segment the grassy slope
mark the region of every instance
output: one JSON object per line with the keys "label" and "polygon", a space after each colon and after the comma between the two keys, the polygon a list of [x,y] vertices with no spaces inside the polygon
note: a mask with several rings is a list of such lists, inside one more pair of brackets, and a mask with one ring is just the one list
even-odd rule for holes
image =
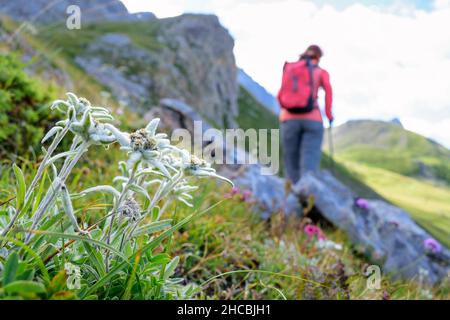
{"label": "grassy slope", "polygon": [[247,129],[251,128],[260,129],[275,129],[279,128],[277,116],[262,105],[244,88],[240,85],[239,90],[238,101],[239,115],[236,120],[240,128]]}
{"label": "grassy slope", "polygon": [[39,39],[48,45],[64,49],[62,53],[72,59],[84,52],[87,46],[95,41],[101,35],[109,33],[117,33],[126,35],[132,40],[134,44],[144,49],[151,51],[157,50],[162,47],[155,39],[158,28],[158,23],[149,21],[151,22],[112,22],[92,23],[84,25],[80,30],[70,30],[58,24],[46,27],[42,27],[39,37]]}
{"label": "grassy slope", "polygon": [[[32,48],[36,51],[36,55],[31,59],[30,63],[40,60],[56,69],[63,70],[69,76],[74,87],[70,89],[82,96],[88,97],[94,103],[100,103],[100,97],[99,92],[104,91],[105,88],[82,70],[68,58],[64,46],[57,46],[50,41],[46,41],[45,37],[49,35],[45,30],[40,31],[38,35],[33,35],[23,30],[15,36],[28,44]],[[0,20],[0,26],[11,34],[18,28],[18,24],[3,16]],[[13,51],[20,55],[27,53],[20,48],[12,48],[7,45],[3,44],[3,50],[9,52]],[[59,82],[55,84],[59,89],[58,94],[62,96],[70,88],[63,88]],[[108,102],[117,107],[117,103],[113,99]],[[62,31],[68,29],[61,27]]]}
{"label": "grassy slope", "polygon": [[337,159],[348,172],[390,202],[403,208],[412,214],[415,220],[442,242],[450,247],[450,187],[441,183],[437,184],[431,181],[421,178],[419,174],[419,162],[426,164],[440,180],[448,181],[450,169],[450,151],[430,140],[393,124],[384,122],[363,120],[350,122],[336,128],[333,134]]}
{"label": "grassy slope", "polygon": [[352,121],[335,128],[333,136],[334,140],[336,152],[343,160],[364,163],[376,167],[386,169],[403,175],[414,176],[420,176],[421,164],[426,165],[429,171],[434,173],[440,180],[450,182],[450,151],[436,143],[422,136],[404,129],[397,125],[390,123],[379,121],[362,120],[360,121]]}

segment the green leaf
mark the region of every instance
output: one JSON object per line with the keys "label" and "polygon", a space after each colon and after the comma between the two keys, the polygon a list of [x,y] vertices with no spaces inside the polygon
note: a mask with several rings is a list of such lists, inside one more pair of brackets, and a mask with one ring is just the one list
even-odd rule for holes
{"label": "green leaf", "polygon": [[39,187],[35,197],[34,196],[34,201],[32,211],[32,215],[34,215],[34,213],[37,209],[37,208],[40,203],[44,189],[45,181],[47,177],[47,170],[44,170]]}
{"label": "green leaf", "polygon": [[9,257],[5,264],[3,274],[3,286],[7,286],[10,282],[14,281],[16,274],[19,262],[18,252],[13,252]]}
{"label": "green leaf", "polygon": [[155,232],[160,231],[170,226],[172,221],[173,220],[170,219],[166,220],[156,221],[143,226],[137,228],[133,233],[132,237],[136,237],[145,234],[149,235]]}
{"label": "green leaf", "polygon": [[151,213],[151,220],[154,221],[156,220],[159,214],[160,209],[159,206],[154,206],[156,207],[152,208]]}
{"label": "green leaf", "polygon": [[[152,240],[141,248],[140,252],[145,252],[148,250],[152,250],[160,244],[160,243],[182,227],[194,219],[201,216],[215,207],[221,204],[224,201],[222,200],[218,202],[207,208],[202,211],[191,214],[186,217],[172,227],[168,229]],[[128,262],[134,260],[139,251],[137,251],[132,255],[127,258],[129,259],[119,263],[104,276],[97,281],[96,283],[89,287],[85,295],[90,295],[96,290],[104,285],[118,273],[127,266]]]}
{"label": "green leaf", "polygon": [[104,248],[107,249],[120,257],[125,260],[128,258],[123,255],[123,254],[113,247],[109,245],[104,242],[90,238],[86,236],[82,236],[74,234],[68,234],[56,232],[45,231],[39,230],[37,230],[33,233],[39,234],[43,234],[49,237],[63,238],[68,239],[75,240],[79,240],[84,242],[93,244]]}
{"label": "green leaf", "polygon": [[92,265],[93,268],[94,266],[96,272],[100,277],[105,275],[106,273],[105,266],[103,262],[103,257],[101,253],[96,250],[94,250],[90,244],[86,242],[83,242],[83,245],[88,255],[88,257]]}
{"label": "green leaf", "polygon": [[66,157],[70,159],[70,157],[74,156],[78,151],[74,150],[76,151],[69,151],[63,152],[52,157],[47,161],[45,165],[48,166],[55,162],[57,160]]}
{"label": "green leaf", "polygon": [[20,280],[18,281],[12,282],[5,286],[4,287],[5,292],[9,294],[10,293],[45,293],[46,291],[45,286],[41,283],[30,281]]}
{"label": "green leaf", "polygon": [[47,270],[43,262],[37,253],[28,246],[26,245],[22,242],[18,240],[8,237],[4,237],[0,236],[0,240],[5,240],[11,242],[20,247],[27,253],[32,256],[41,272],[43,276],[45,282],[48,283],[50,280]]}
{"label": "green leaf", "polygon": [[151,199],[148,193],[144,188],[140,186],[135,184],[131,184],[130,186],[129,184],[129,189],[130,189],[135,192],[144,195],[147,199]]}
{"label": "green leaf", "polygon": [[179,262],[179,256],[176,256],[169,262],[165,269],[164,275],[164,279],[165,281],[174,274],[176,268]]}
{"label": "green leaf", "polygon": [[17,208],[15,209],[19,210],[24,202],[26,191],[26,186],[24,176],[22,170],[15,164],[13,164],[13,168],[16,179],[16,192]]}

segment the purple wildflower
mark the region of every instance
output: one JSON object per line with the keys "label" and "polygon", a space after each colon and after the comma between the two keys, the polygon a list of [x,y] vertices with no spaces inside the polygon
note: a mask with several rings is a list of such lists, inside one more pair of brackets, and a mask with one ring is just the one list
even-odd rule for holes
{"label": "purple wildflower", "polygon": [[368,200],[367,200],[363,198],[357,198],[355,201],[355,205],[360,208],[364,210],[368,210],[370,209]]}
{"label": "purple wildflower", "polygon": [[432,238],[428,238],[424,240],[424,244],[425,248],[429,250],[434,253],[439,253],[442,249],[442,247],[440,243],[434,239]]}

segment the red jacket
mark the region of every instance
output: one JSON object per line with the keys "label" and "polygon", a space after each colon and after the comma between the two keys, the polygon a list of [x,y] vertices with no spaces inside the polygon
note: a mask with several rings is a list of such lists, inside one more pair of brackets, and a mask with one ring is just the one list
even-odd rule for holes
{"label": "red jacket", "polygon": [[329,78],[329,73],[325,70],[318,66],[313,69],[314,93],[315,103],[316,107],[309,113],[299,114],[290,113],[287,109],[281,108],[279,118],[281,122],[288,120],[301,119],[316,121],[322,121],[321,113],[317,103],[318,92],[319,88],[323,88],[325,92],[325,112],[327,117],[330,121],[333,119],[332,112],[332,89]]}

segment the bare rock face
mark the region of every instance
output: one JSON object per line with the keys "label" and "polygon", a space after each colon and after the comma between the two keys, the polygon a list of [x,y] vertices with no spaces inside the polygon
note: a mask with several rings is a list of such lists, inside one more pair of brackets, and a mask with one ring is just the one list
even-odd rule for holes
{"label": "bare rock face", "polygon": [[[178,82],[187,87],[184,97],[170,95],[163,91],[161,96],[172,97],[184,100],[185,102],[198,108],[201,114],[221,127],[236,127],[234,117],[238,115],[237,100],[238,90],[236,65],[233,53],[234,41],[226,29],[222,27],[217,17],[213,15],[200,15],[186,14],[175,18],[161,20],[161,33],[160,40],[171,50],[165,56],[163,69],[169,69],[174,66],[183,74],[177,77],[175,72],[161,73],[164,78],[165,74],[167,82]],[[162,90],[166,90],[171,86],[162,86]]]}
{"label": "bare rock face", "polygon": [[105,0],[101,1],[95,0],[61,0],[57,1],[39,0],[0,0],[0,14],[9,16],[14,19],[20,21],[27,21],[31,23],[52,23],[65,20],[68,16],[67,9],[70,5],[76,5],[81,9],[81,22],[98,21],[125,21],[148,20],[156,19],[152,13],[143,13],[129,14],[126,8],[122,2],[118,0]]}
{"label": "bare rock face", "polygon": [[152,28],[154,37],[147,40],[155,46],[154,50],[136,45],[127,35],[118,33],[105,34],[99,37],[86,48],[85,52],[76,57],[75,62],[100,83],[109,88],[115,98],[135,111],[145,113],[151,105],[156,105],[161,98],[175,99],[194,106],[197,111],[217,127],[236,127],[235,119],[238,113],[237,104],[238,85],[236,79],[236,67],[233,52],[234,41],[220,24],[217,17],[208,15],[183,15],[175,18],[164,19],[148,24],[147,28]]}
{"label": "bare rock face", "polygon": [[424,273],[428,275],[424,280],[430,283],[435,284],[446,278],[450,271],[450,252],[443,246],[435,252],[427,248],[426,241],[433,238],[412,220],[409,214],[403,210],[380,200],[368,200],[368,209],[359,208],[355,204],[355,195],[352,191],[342,184],[328,172],[323,171],[315,174],[310,173],[303,177],[293,188],[295,193],[303,197],[314,196],[316,206],[324,217],[337,227],[346,232],[356,247],[374,262],[382,266],[382,272],[391,274],[396,278],[417,279]]}

